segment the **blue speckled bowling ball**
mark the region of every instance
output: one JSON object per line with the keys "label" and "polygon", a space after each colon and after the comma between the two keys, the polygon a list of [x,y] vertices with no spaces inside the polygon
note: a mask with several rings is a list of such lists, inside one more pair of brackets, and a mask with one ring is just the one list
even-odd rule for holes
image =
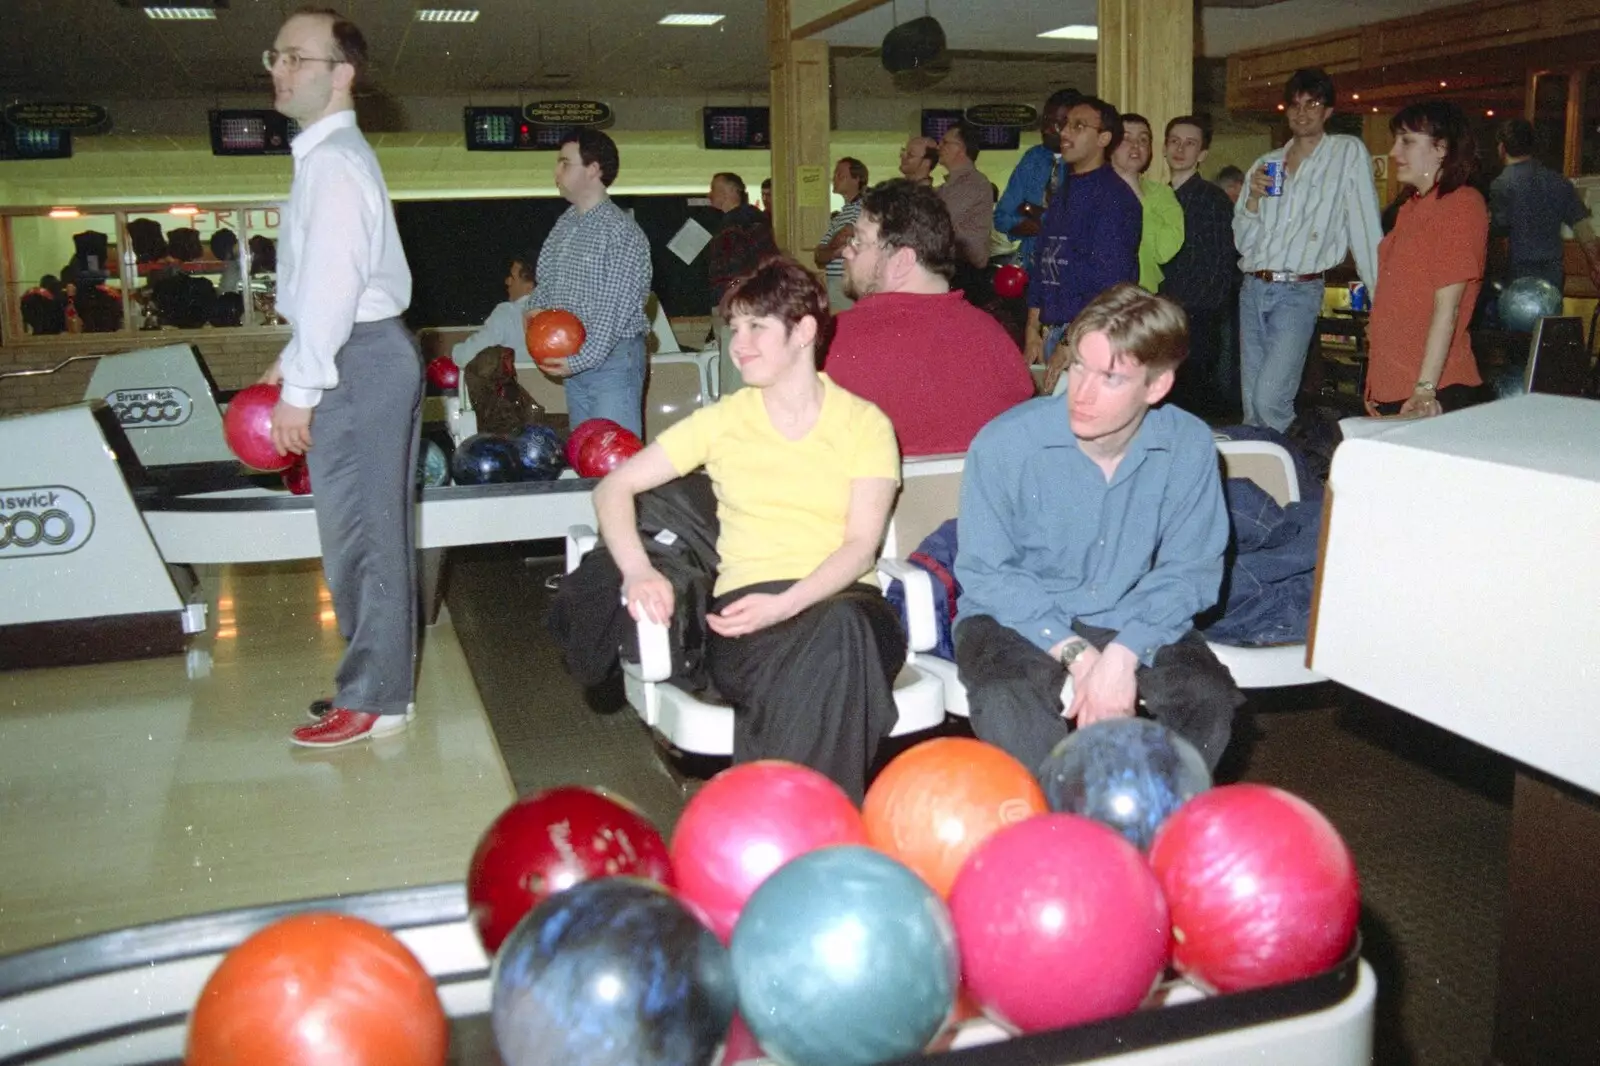
{"label": "blue speckled bowling ball", "polygon": [[614,877],[580,883],[545,900],[518,923],[497,953],[491,974],[493,1031],[504,1066],[706,1066],[728,1032],[736,1001],[726,948],[661,886],[638,879]]}
{"label": "blue speckled bowling ball", "polygon": [[449,484],[451,476],[451,467],[450,460],[442,446],[436,441],[423,437],[418,454],[416,475],[417,485],[426,488],[440,487]]}
{"label": "blue speckled bowling ball", "polygon": [[451,461],[451,475],[458,485],[474,485],[522,481],[521,465],[517,450],[509,438],[490,434],[477,434],[462,441],[457,447]]}
{"label": "blue speckled bowling ball", "polygon": [[1561,314],[1563,304],[1561,291],[1547,280],[1537,277],[1526,276],[1517,278],[1505,286],[1497,301],[1498,316],[1503,329],[1516,332],[1532,332],[1540,318]]}
{"label": "blue speckled bowling ball", "polygon": [[1040,769],[1040,780],[1052,811],[1084,816],[1111,827],[1141,850],[1147,850],[1159,826],[1186,801],[1211,787],[1211,776],[1203,758],[1189,741],[1156,722],[1141,717],[1101,721],[1077,730],[1055,747]]}
{"label": "blue speckled bowling ball", "polygon": [[769,1057],[788,1066],[865,1066],[917,1054],[936,1035],[952,1013],[959,982],[959,965],[953,925],[944,905],[933,890],[907,867],[875,850],[852,844],[811,851],[778,868],[752,895],[735,926],[730,949],[742,1017]]}
{"label": "blue speckled bowling ball", "polygon": [[534,424],[528,426],[511,438],[517,450],[524,480],[539,481],[557,479],[565,464],[563,443],[554,429],[543,425]]}

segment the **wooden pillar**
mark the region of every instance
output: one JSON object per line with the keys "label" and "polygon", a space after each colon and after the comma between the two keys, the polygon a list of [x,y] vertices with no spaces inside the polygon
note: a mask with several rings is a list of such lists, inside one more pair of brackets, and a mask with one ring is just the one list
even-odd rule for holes
{"label": "wooden pillar", "polygon": [[1369,109],[1362,117],[1363,123],[1362,135],[1365,146],[1374,161],[1374,180],[1380,208],[1386,207],[1399,190],[1389,170],[1391,163],[1387,156],[1394,142],[1388,126],[1392,115],[1382,112],[1374,112]]}
{"label": "wooden pillar", "polygon": [[767,0],[768,22],[774,216],[774,235],[780,248],[810,266],[810,253],[827,229],[830,214],[831,172],[829,140],[831,122],[828,44],[822,39],[795,39],[791,32],[790,0]]}
{"label": "wooden pillar", "polygon": [[1165,174],[1160,141],[1167,120],[1193,111],[1195,17],[1194,0],[1098,0],[1097,94],[1122,112],[1136,112],[1151,120],[1156,160],[1150,174]]}

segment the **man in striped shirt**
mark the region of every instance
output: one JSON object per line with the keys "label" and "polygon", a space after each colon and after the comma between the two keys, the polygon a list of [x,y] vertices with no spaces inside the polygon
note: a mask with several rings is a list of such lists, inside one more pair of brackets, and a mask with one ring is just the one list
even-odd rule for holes
{"label": "man in striped shirt", "polygon": [[817,266],[824,269],[831,309],[835,312],[847,309],[854,303],[844,292],[845,263],[842,257],[844,249],[854,234],[854,226],[860,215],[862,195],[869,182],[868,170],[862,162],[852,157],[843,157],[837,162],[833,176],[833,191],[844,199],[844,206],[832,216],[829,228],[815,250],[814,259]]}
{"label": "man in striped shirt", "polygon": [[[1369,154],[1360,138],[1324,132],[1336,96],[1332,80],[1320,69],[1298,70],[1285,85],[1284,102],[1292,139],[1286,145],[1262,156],[1251,168],[1247,190],[1235,206],[1233,229],[1244,279],[1240,297],[1240,351],[1244,423],[1286,431],[1294,420],[1294,400],[1323,302],[1325,272],[1340,265],[1348,254],[1354,257],[1358,275],[1376,300],[1377,250],[1382,234]],[[1270,183],[1263,165],[1274,162],[1283,168],[1281,195],[1266,195]]]}

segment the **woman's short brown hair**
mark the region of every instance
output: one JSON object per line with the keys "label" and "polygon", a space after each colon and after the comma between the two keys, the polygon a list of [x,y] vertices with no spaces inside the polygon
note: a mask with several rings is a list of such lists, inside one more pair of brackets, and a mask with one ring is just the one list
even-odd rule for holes
{"label": "woman's short brown hair", "polygon": [[1456,104],[1445,100],[1429,99],[1409,105],[1395,114],[1389,123],[1391,133],[1397,136],[1403,131],[1418,133],[1443,143],[1445,152],[1436,180],[1438,195],[1442,197],[1470,183],[1477,174],[1479,164],[1476,140],[1464,113]]}
{"label": "woman's short brown hair", "polygon": [[766,259],[753,271],[733,281],[726,290],[717,311],[725,321],[737,314],[775,318],[784,323],[786,334],[809,315],[817,322],[815,354],[819,367],[826,352],[833,325],[827,291],[822,281],[792,258],[785,256],[773,256]]}
{"label": "woman's short brown hair", "polygon": [[1115,355],[1142,365],[1148,378],[1178,367],[1187,356],[1189,347],[1187,316],[1182,308],[1169,298],[1152,294],[1134,284],[1122,282],[1104,291],[1083,309],[1069,327],[1065,342],[1076,361],[1079,341],[1090,332],[1105,332]]}

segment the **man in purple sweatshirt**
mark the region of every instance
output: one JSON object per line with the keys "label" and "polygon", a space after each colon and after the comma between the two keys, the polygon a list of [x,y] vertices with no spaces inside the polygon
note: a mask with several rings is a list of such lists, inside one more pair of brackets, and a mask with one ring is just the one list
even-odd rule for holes
{"label": "man in purple sweatshirt", "polygon": [[1050,359],[1072,319],[1095,297],[1118,282],[1138,282],[1139,272],[1137,252],[1142,235],[1142,208],[1139,199],[1106,162],[1124,135],[1118,111],[1099,98],[1087,97],[1073,106],[1060,133],[1061,154],[1069,175],[1047,209],[1036,244],[1036,259],[1027,294],[1029,313],[1025,352],[1030,365]]}

